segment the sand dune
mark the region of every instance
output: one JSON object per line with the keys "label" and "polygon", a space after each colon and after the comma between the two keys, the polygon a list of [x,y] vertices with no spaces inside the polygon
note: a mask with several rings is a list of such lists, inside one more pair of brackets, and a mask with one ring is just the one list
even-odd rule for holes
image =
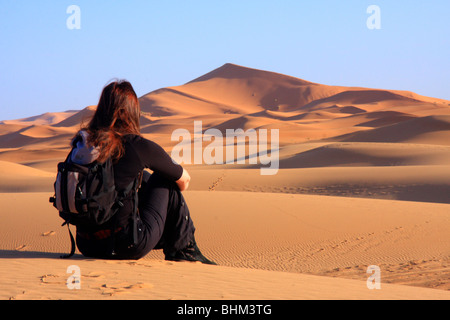
{"label": "sand dune", "polygon": [[55,178],[54,174],[26,166],[4,161],[0,161],[0,192],[6,193],[27,192],[50,191]]}
{"label": "sand dune", "polygon": [[[368,290],[364,281],[262,270],[230,267],[215,267],[193,264],[170,263],[156,260],[148,260],[136,262],[74,260],[81,273],[81,290],[71,290],[66,287],[66,282],[70,274],[65,273],[69,266],[66,261],[54,257],[28,256],[22,253],[22,258],[6,259],[0,260],[0,276],[6,289],[0,293],[0,299],[23,300],[61,299],[66,300],[230,300],[264,300],[269,305],[271,300],[340,300],[344,299],[373,300],[401,300],[405,299],[418,300],[446,300],[450,297],[445,291],[391,284],[384,284],[381,290]],[[15,278],[11,278],[10,274],[22,274],[20,282]],[[270,311],[273,313],[286,311],[273,306]],[[29,259],[37,266],[30,271]],[[178,309],[165,308],[166,312],[174,312]]]}
{"label": "sand dune", "polygon": [[243,113],[244,107],[248,113],[266,110],[283,111],[306,110],[310,111],[324,109],[337,104],[355,110],[361,105],[371,110],[375,111],[394,104],[398,107],[428,103],[443,106],[448,106],[448,101],[424,97],[409,92],[389,90],[380,90],[361,88],[353,88],[323,85],[271,72],[251,69],[231,64],[226,64],[221,67],[182,86],[163,89],[144,95],[141,99],[143,110],[158,116],[177,114],[206,114],[210,113],[235,112]]}
{"label": "sand dune", "polygon": [[[3,283],[2,298],[7,299],[240,299],[448,299],[449,291],[418,288],[423,286],[446,289],[445,279],[449,273],[443,273],[448,225],[447,205],[360,199],[347,200],[342,198],[329,197],[232,192],[189,191],[185,194],[198,229],[197,238],[204,252],[218,262],[220,266],[205,266],[188,263],[172,263],[161,261],[161,252],[155,251],[141,261],[108,261],[85,259],[78,255],[72,260],[59,260],[59,254],[67,252],[69,245],[67,229],[62,227],[57,213],[48,206],[46,193],[0,195],[0,200],[6,205],[2,211],[0,272]],[[67,289],[65,282],[68,276],[66,270],[69,265],[78,265],[81,269],[83,291],[78,293]],[[367,285],[367,266],[377,263],[382,269],[381,277],[383,281],[381,290],[368,290]],[[205,205],[205,200],[207,205],[223,204],[212,212]],[[29,209],[29,201],[33,201],[33,211]],[[339,279],[325,276],[339,276]]]}
{"label": "sand dune", "polygon": [[448,195],[450,191],[450,166],[407,166],[333,167],[325,167],[294,169],[280,169],[275,176],[261,176],[259,169],[241,169],[231,168],[225,169],[215,165],[215,168],[201,169],[189,168],[198,179],[192,181],[191,190],[236,191],[274,193],[303,194],[365,198],[444,203],[449,204],[450,200]]}
{"label": "sand dune", "polygon": [[[144,134],[156,134],[167,141],[163,136],[173,131],[175,126],[182,127],[192,127],[194,120],[209,121],[203,124],[205,130],[219,127],[222,131],[227,128],[262,128],[281,127],[282,144],[289,144],[328,138],[348,141],[405,142],[413,135],[413,142],[424,143],[438,139],[438,144],[445,143],[446,133],[434,130],[432,123],[429,131],[420,132],[413,127],[429,121],[426,117],[450,115],[449,101],[421,96],[410,92],[402,91],[330,86],[318,84],[276,73],[252,69],[230,64],[227,64],[184,85],[156,90],[140,98],[143,114],[141,118]],[[33,117],[18,121],[10,121],[0,124],[0,148],[17,148],[31,145],[40,137],[55,135],[51,131],[57,128],[75,132],[81,122],[90,118],[96,106],[90,106],[76,113],[67,112],[59,116],[52,114],[52,124],[47,120],[50,114]],[[60,136],[62,140],[52,142],[53,147],[67,145],[68,136]],[[409,122],[410,128],[395,127],[408,120],[416,120],[417,122]],[[392,131],[402,130],[403,135],[392,134],[387,125],[392,125]],[[35,126],[27,129],[24,123]],[[36,126],[48,125],[45,129]],[[30,123],[35,118],[36,123]]]}
{"label": "sand dune", "polygon": [[[158,250],[138,261],[110,261],[87,259],[78,254],[71,260],[59,260],[59,254],[68,252],[70,243],[67,230],[47,198],[52,195],[57,163],[66,157],[71,139],[80,126],[95,112],[95,105],[76,111],[49,113],[27,118],[0,122],[0,278],[2,299],[377,299],[449,299],[450,281],[449,209],[450,203],[450,102],[405,91],[322,85],[282,74],[226,64],[185,84],[156,90],[141,97],[141,129],[143,136],[161,144],[169,154],[179,142],[172,139],[173,130],[185,129],[193,135],[194,121],[201,121],[203,131],[216,128],[224,137],[228,129],[279,130],[279,169],[276,175],[261,175],[262,163],[250,164],[248,145],[242,164],[184,164],[192,176],[190,189],[184,193],[197,227],[197,240],[205,255],[218,262],[219,266],[166,262]],[[66,285],[67,267],[72,264],[81,267],[82,290],[69,290]],[[377,265],[381,271],[381,290],[369,290],[367,267]],[[202,148],[208,147],[209,141],[202,141]]]}
{"label": "sand dune", "polygon": [[96,108],[96,106],[88,106],[82,110],[68,117],[67,117],[63,120],[54,124],[54,126],[59,127],[72,127],[74,126],[79,127],[80,123],[82,123],[90,119],[94,113]]}
{"label": "sand dune", "polygon": [[[398,106],[409,105],[422,101],[389,91],[385,90],[367,90],[361,89],[359,90],[347,90],[323,99],[318,99],[304,106],[303,109],[308,109],[313,110],[325,108],[329,103],[353,106],[354,105],[365,105],[374,111],[383,107],[387,104],[391,105],[394,104]],[[363,112],[368,110],[359,109],[358,112]]]}
{"label": "sand dune", "polygon": [[402,166],[425,165],[448,165],[450,157],[450,148],[445,146],[435,147],[431,147],[428,145],[392,143],[332,143],[294,155],[285,159],[281,159],[280,166],[284,168],[327,167],[358,166]]}
{"label": "sand dune", "polygon": [[352,141],[356,142],[360,141],[371,142],[400,142],[426,144],[449,145],[448,136],[450,132],[450,116],[446,115],[441,115],[437,116],[430,116],[412,119],[406,121],[385,126],[366,132],[360,132],[341,137],[336,137],[335,139],[343,141]]}
{"label": "sand dune", "polygon": [[[37,149],[26,149],[22,148],[18,149],[13,148],[9,150],[0,151],[0,160],[22,164],[36,164],[42,162],[50,162],[53,166],[52,171],[54,171],[57,163],[64,159],[68,155],[69,148],[65,148],[61,149],[53,149],[49,148],[42,152],[42,150]],[[32,167],[34,165],[29,165]]]}
{"label": "sand dune", "polygon": [[49,112],[36,116],[29,117],[21,119],[1,121],[0,123],[7,124],[24,124],[31,123],[35,125],[51,125],[56,124],[75,114],[79,113],[78,109],[73,111],[57,112]]}

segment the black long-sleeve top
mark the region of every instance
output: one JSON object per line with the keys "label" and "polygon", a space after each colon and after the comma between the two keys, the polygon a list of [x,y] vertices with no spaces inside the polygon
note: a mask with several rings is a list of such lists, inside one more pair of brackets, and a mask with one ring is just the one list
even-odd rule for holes
{"label": "black long-sleeve top", "polygon": [[[125,151],[123,156],[113,165],[116,188],[118,190],[124,190],[136,177],[143,169],[149,169],[162,175],[172,181],[176,181],[180,179],[184,169],[178,164],[174,163],[172,159],[161,146],[152,141],[136,135],[128,135],[123,138]],[[127,199],[118,213],[118,225],[125,228],[127,225],[132,212],[132,203],[131,199]]]}

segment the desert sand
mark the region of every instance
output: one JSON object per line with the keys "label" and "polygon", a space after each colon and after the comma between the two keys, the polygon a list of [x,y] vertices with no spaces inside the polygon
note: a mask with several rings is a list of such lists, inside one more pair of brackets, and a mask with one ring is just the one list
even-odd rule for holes
{"label": "desert sand", "polygon": [[[88,259],[78,253],[69,261],[58,257],[71,249],[67,229],[47,199],[52,195],[57,163],[65,159],[72,136],[95,111],[95,104],[83,109],[0,122],[0,299],[162,299],[260,300],[339,299],[450,299],[450,101],[428,97],[405,91],[327,86],[280,74],[229,64],[225,65],[186,84],[153,91],[141,97],[141,131],[143,136],[161,144],[170,155],[179,142],[171,137],[176,129],[185,129],[194,134],[194,121],[201,121],[203,131],[216,128],[224,137],[228,129],[279,130],[279,169],[274,175],[261,175],[261,162],[250,163],[248,145],[245,157],[227,164],[190,162],[183,164],[192,176],[191,186],[184,194],[197,229],[196,238],[203,253],[219,264],[215,266],[184,262],[167,262],[160,251],[154,251],[139,261],[115,261]],[[80,269],[80,289],[69,289],[66,284],[71,264]],[[380,267],[380,289],[368,289],[368,266]],[[201,146],[204,151],[211,142],[203,141]]]}

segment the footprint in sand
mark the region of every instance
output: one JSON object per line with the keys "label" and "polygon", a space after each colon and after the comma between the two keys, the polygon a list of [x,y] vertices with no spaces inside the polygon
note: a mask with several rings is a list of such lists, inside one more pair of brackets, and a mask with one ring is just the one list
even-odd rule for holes
{"label": "footprint in sand", "polygon": [[141,283],[131,284],[124,282],[125,283],[114,284],[112,285],[108,284],[104,284],[101,286],[103,295],[111,295],[109,296],[124,294],[129,293],[133,290],[142,289],[146,289],[153,288],[153,285],[148,283]]}
{"label": "footprint in sand", "polygon": [[66,280],[57,275],[51,274],[46,274],[40,277],[40,282],[43,284],[56,284],[60,285],[62,284],[66,284]]}
{"label": "footprint in sand", "polygon": [[41,236],[52,236],[56,234],[56,232],[54,231],[48,231],[43,233],[42,232]]}
{"label": "footprint in sand", "polygon": [[215,191],[216,188],[220,182],[222,182],[225,176],[225,174],[223,174],[223,175],[213,182],[213,184],[209,187],[209,191]]}
{"label": "footprint in sand", "polygon": [[83,275],[83,277],[90,278],[105,278],[117,276],[118,272],[107,272],[97,271],[93,271],[85,275]]}

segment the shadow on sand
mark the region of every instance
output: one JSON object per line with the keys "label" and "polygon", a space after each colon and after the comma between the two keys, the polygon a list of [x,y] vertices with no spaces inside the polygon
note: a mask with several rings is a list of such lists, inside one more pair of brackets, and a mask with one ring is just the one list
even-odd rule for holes
{"label": "shadow on sand", "polygon": [[[61,260],[64,253],[47,252],[31,251],[6,250],[0,250],[0,259],[40,259],[44,258],[51,259],[57,259]],[[71,258],[66,260],[92,260],[89,258],[87,258],[80,254],[74,254]]]}

